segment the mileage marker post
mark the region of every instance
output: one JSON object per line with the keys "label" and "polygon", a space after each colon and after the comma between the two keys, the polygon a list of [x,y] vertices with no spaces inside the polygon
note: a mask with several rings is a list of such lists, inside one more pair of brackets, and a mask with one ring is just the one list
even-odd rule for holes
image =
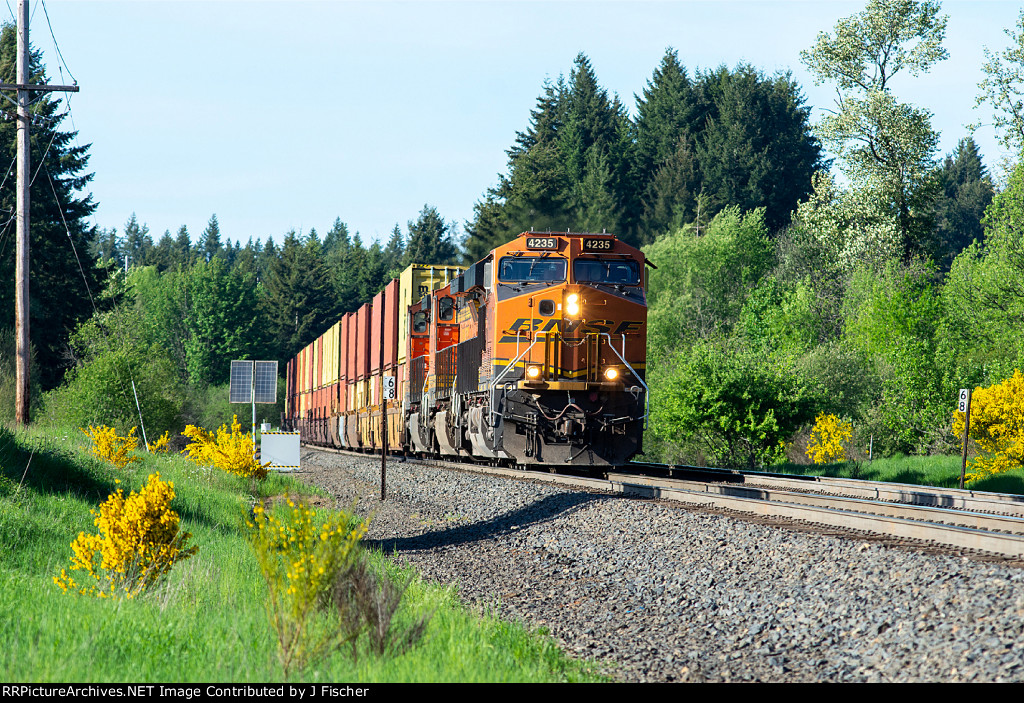
{"label": "mileage marker post", "polygon": [[970,412],[970,408],[972,392],[971,389],[959,389],[958,411],[965,413],[965,423],[962,446],[962,460],[959,484],[960,489],[964,489],[967,455],[967,450],[969,434]]}
{"label": "mileage marker post", "polygon": [[388,400],[393,400],[396,396],[396,380],[394,376],[382,376],[382,395],[381,416],[382,438],[382,456],[381,479],[381,501],[386,501],[386,461],[388,450],[388,437],[387,408]]}

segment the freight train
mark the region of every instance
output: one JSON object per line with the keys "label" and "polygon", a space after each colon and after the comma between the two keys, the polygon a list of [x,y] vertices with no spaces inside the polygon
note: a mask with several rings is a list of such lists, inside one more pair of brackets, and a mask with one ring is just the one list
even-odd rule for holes
{"label": "freight train", "polygon": [[[649,392],[645,381],[647,314],[645,287],[648,262],[642,252],[607,233],[526,232],[469,267],[411,265],[365,305],[345,316],[288,363],[284,429],[299,431],[303,443],[377,453],[386,445],[389,451],[452,457],[515,465],[592,467],[622,465],[640,451],[649,409]],[[392,401],[384,397],[392,383],[397,388]]]}

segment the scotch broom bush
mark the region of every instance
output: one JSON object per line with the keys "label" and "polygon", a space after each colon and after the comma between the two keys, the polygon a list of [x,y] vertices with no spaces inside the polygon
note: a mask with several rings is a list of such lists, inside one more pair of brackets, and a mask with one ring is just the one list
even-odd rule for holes
{"label": "scotch broom bush", "polygon": [[852,438],[852,424],[848,421],[841,419],[833,414],[820,413],[817,417],[815,424],[811,431],[809,442],[805,453],[816,464],[823,464],[841,462],[846,460],[846,452],[844,444]]}
{"label": "scotch broom bush", "polygon": [[212,465],[229,473],[243,477],[261,481],[267,477],[269,463],[261,464],[255,459],[252,434],[242,432],[236,415],[234,415],[230,429],[226,425],[222,425],[215,434],[189,424],[182,434],[191,440],[183,452],[196,463],[202,465]]}
{"label": "scotch broom bush", "polygon": [[122,469],[139,459],[128,454],[137,447],[138,440],[135,436],[136,427],[132,428],[126,437],[119,437],[115,428],[102,425],[94,428],[91,424],[88,431],[81,429],[83,433],[93,441],[91,453],[101,459],[109,462]]}
{"label": "scotch broom bush", "polygon": [[[986,388],[976,388],[972,394],[971,407],[970,437],[987,456],[978,456],[970,461],[970,471],[965,477],[967,481],[978,480],[1024,466],[1024,375],[1016,369],[1012,377]],[[965,414],[956,410],[953,419],[953,431],[955,435],[963,437]]]}
{"label": "scotch broom bush", "polygon": [[318,626],[317,614],[321,612],[339,572],[355,558],[359,541],[366,532],[368,526],[343,511],[322,519],[303,502],[296,502],[289,498],[287,502],[288,510],[282,517],[266,512],[262,506],[255,506],[250,526],[254,528],[251,543],[268,589],[267,609],[270,623],[278,642],[278,656],[285,673],[302,668],[316,657],[346,642],[359,633],[345,628]]}
{"label": "scotch broom bush", "polygon": [[192,534],[179,532],[179,515],[169,507],[175,495],[173,483],[161,481],[158,473],[149,475],[147,485],[137,493],[133,491],[126,499],[121,487],[100,506],[99,512],[92,510],[100,535],[88,535],[83,532],[72,542],[72,571],[82,571],[90,578],[78,583],[64,568],[54,582],[66,592],[71,591],[86,595],[133,598],[161,580],[176,562],[186,559],[196,553],[197,547],[185,547]]}

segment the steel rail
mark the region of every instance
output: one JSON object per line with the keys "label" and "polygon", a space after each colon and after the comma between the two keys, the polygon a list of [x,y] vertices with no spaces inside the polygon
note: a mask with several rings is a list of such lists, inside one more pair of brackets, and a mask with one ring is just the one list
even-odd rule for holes
{"label": "steel rail", "polygon": [[[1024,517],[1024,496],[954,488],[945,488],[908,484],[819,476],[795,476],[771,473],[698,467],[645,464],[637,463],[637,470],[650,469],[669,472],[670,476],[677,474],[683,479],[688,472],[708,476],[721,476],[722,480],[761,487],[825,492],[852,498],[896,502],[915,505],[964,510],[987,513],[999,513]],[[624,470],[628,467],[619,467],[616,471]]]}
{"label": "steel rail", "polygon": [[[608,479],[555,474],[450,461],[409,459],[431,466],[547,483],[581,489],[647,499],[656,499],[704,506],[761,516],[789,519],[835,528],[870,533],[892,538],[909,539],[956,549],[967,549],[1013,559],[1024,558],[1024,520],[1003,515],[918,505],[899,505],[883,500],[841,497],[810,492],[820,482],[797,479],[802,491],[767,490],[762,487],[712,481],[689,481],[610,474]],[[367,454],[315,447],[319,450],[362,456]],[[988,505],[1003,505],[999,501],[989,500]],[[951,494],[955,489],[938,489]]]}

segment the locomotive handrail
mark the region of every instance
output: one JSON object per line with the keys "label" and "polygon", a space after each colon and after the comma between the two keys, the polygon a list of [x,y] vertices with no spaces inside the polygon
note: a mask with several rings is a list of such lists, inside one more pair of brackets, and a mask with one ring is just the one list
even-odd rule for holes
{"label": "locomotive handrail", "polygon": [[493,424],[494,416],[497,412],[494,407],[494,391],[501,379],[507,374],[509,370],[515,368],[515,366],[536,344],[538,340],[538,336],[534,334],[534,340],[529,346],[511,362],[505,368],[491,383],[489,387],[489,399],[490,419]]}
{"label": "locomotive handrail", "polygon": [[635,379],[643,386],[645,393],[645,413],[642,419],[644,420],[644,429],[647,429],[647,421],[649,413],[649,406],[650,394],[649,389],[644,380],[640,377],[629,363],[624,357],[625,343],[625,334],[622,335],[623,339],[623,352],[622,354],[615,348],[609,333],[598,333],[602,336],[607,337],[609,347],[630,371]]}

